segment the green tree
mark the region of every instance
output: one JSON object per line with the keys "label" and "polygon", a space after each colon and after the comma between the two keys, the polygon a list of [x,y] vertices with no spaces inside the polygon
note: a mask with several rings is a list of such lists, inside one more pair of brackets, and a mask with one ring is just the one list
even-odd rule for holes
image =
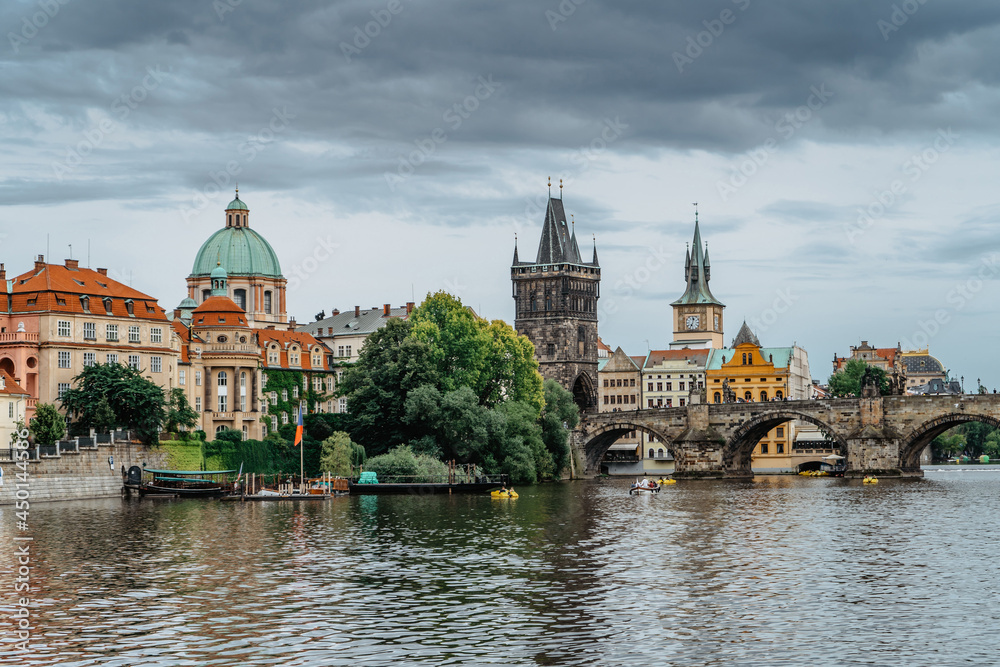
{"label": "green tree", "polygon": [[392,482],[441,481],[448,476],[448,466],[434,457],[414,453],[409,446],[404,445],[395,448],[384,454],[369,459],[365,466],[366,470],[376,472],[380,482]]}
{"label": "green tree", "polygon": [[330,473],[336,476],[347,477],[351,475],[352,469],[352,462],[353,444],[348,433],[339,430],[323,441],[320,458],[320,465],[321,471]]}
{"label": "green tree", "polygon": [[180,388],[175,388],[171,390],[169,402],[166,411],[164,430],[171,432],[187,431],[192,428],[197,424],[199,415],[190,405],[187,399],[185,391]]}
{"label": "green tree", "polygon": [[92,425],[98,433],[107,433],[114,428],[116,419],[115,414],[108,401],[107,396],[101,395],[94,409],[92,416]]}
{"label": "green tree", "polygon": [[955,429],[951,429],[945,433],[938,436],[932,441],[932,450],[935,458],[940,459],[946,459],[960,454],[965,450],[966,444],[965,436]]}
{"label": "green tree", "polygon": [[115,424],[134,430],[140,439],[148,443],[155,441],[165,416],[164,411],[165,399],[161,388],[141,375],[138,370],[116,363],[89,366],[73,379],[76,386],[66,391],[61,401],[67,412],[86,428],[97,426],[96,413],[101,397],[105,397],[115,416]]}
{"label": "green tree", "polygon": [[[861,396],[861,381],[868,364],[861,359],[852,359],[847,361],[843,368],[829,377],[829,389],[834,397],[848,396]],[[873,366],[872,371],[877,377],[879,384],[880,395],[887,395],[889,390],[887,377],[884,370]]]}
{"label": "green tree", "polygon": [[215,433],[215,441],[221,441],[235,443],[239,443],[243,442],[243,436],[242,431],[234,429],[227,428]]}
{"label": "green tree", "polygon": [[985,451],[985,444],[988,436],[996,430],[988,424],[976,421],[972,421],[964,424],[960,427],[962,433],[965,437],[966,443],[964,453],[974,458],[981,456]]}
{"label": "green tree", "polygon": [[542,438],[547,449],[551,453],[553,464],[553,474],[556,478],[561,475],[563,470],[568,467],[570,454],[569,439],[569,432],[579,424],[579,410],[571,393],[554,380],[548,379],[544,383],[545,407],[540,419],[542,430]]}
{"label": "green tree", "polygon": [[51,446],[66,433],[66,421],[53,404],[39,403],[36,407],[35,414],[30,423],[30,430],[33,435],[36,445]]}
{"label": "green tree", "polygon": [[420,386],[428,384],[436,386],[438,378],[435,364],[431,358],[431,350],[429,344],[409,337],[413,325],[409,321],[394,318],[387,321],[386,325],[369,336],[362,348],[358,361],[345,371],[339,388],[342,395],[347,396],[350,415],[349,430],[353,441],[362,444],[370,455],[378,455],[410,440],[411,435],[404,421],[406,398],[410,391]]}

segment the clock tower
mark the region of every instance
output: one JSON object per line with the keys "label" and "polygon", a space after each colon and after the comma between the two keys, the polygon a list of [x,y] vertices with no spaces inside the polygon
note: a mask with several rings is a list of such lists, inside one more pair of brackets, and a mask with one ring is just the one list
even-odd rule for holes
{"label": "clock tower", "polygon": [[674,332],[670,348],[723,348],[723,311],[725,306],[713,296],[709,288],[710,268],[707,246],[703,246],[699,228],[698,215],[696,209],[693,247],[686,252],[685,271],[686,290],[680,298],[672,303]]}

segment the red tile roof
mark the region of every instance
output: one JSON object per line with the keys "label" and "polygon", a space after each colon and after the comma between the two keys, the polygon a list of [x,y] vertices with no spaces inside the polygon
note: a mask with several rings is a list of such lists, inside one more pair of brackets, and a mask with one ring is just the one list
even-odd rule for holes
{"label": "red tile roof", "polygon": [[[274,366],[268,363],[268,350],[273,345],[277,345],[279,350],[279,363],[281,368],[289,368],[307,370],[329,370],[327,363],[327,348],[320,343],[314,336],[304,331],[281,331],[269,329],[257,330],[258,342],[261,348],[261,356],[265,368]],[[298,345],[300,352],[300,366],[290,366],[287,353],[293,344]],[[321,349],[321,365],[315,369],[312,365],[311,350],[317,346]]]}
{"label": "red tile roof", "polygon": [[29,395],[28,392],[18,385],[14,378],[5,371],[0,370],[0,377],[2,377],[4,381],[4,387],[0,390],[0,394],[9,395]]}
{"label": "red tile roof", "polygon": [[171,327],[181,340],[181,344],[180,348],[181,352],[181,363],[190,363],[189,350],[189,344],[191,341],[191,337],[190,330],[177,318],[171,321]]}
{"label": "red tile roof", "polygon": [[193,311],[193,326],[222,326],[244,328],[249,328],[246,320],[245,311],[229,298],[224,296],[211,296]]}
{"label": "red tile roof", "polygon": [[[116,281],[99,272],[89,269],[72,265],[42,264],[12,280],[12,313],[42,312],[87,313],[102,314],[106,312],[103,300],[110,298],[111,314],[118,317],[132,317],[140,319],[165,320],[165,313],[154,298]],[[88,309],[84,308],[83,297],[89,297]],[[133,314],[128,313],[127,304],[130,300],[132,304]]]}

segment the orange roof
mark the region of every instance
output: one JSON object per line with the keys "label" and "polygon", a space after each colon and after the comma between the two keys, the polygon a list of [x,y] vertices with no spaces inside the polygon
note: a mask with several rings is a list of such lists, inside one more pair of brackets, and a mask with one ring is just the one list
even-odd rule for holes
{"label": "orange roof", "polygon": [[[294,369],[311,370],[329,370],[327,363],[327,349],[312,335],[304,331],[281,331],[269,329],[257,330],[258,342],[261,348],[261,355],[265,367],[276,367],[268,362],[268,351],[272,352],[276,344],[279,354],[279,364],[281,368],[294,368],[289,364],[288,353],[294,343],[299,347],[300,355],[300,364]],[[321,365],[315,368],[312,365],[311,351],[318,346],[321,350]]]}
{"label": "orange roof", "polygon": [[29,396],[28,392],[18,385],[14,378],[5,371],[0,370],[0,377],[2,377],[4,381],[3,383],[4,387],[0,390],[0,394],[11,395],[22,395]]}
{"label": "orange roof", "polygon": [[171,326],[180,339],[182,343],[180,347],[181,353],[181,363],[190,363],[188,343],[189,344],[191,340],[190,330],[178,319],[176,318],[171,321]]}
{"label": "orange roof", "polygon": [[698,364],[704,367],[707,361],[709,350],[705,349],[674,349],[670,350],[655,350],[650,352],[646,359],[645,367],[652,367],[665,361],[676,361],[693,359]]}
{"label": "orange roof", "polygon": [[[166,320],[165,313],[154,298],[116,281],[97,271],[78,267],[76,261],[68,260],[69,265],[45,264],[36,263],[36,268],[13,279],[12,284],[11,312],[17,313],[40,312],[56,312],[85,314],[89,312],[100,314],[106,312],[105,300],[110,299],[111,315],[118,317],[131,317],[143,319]],[[132,308],[132,313],[127,312],[130,303]]]}
{"label": "orange roof", "polygon": [[226,296],[211,296],[193,311],[193,326],[222,326],[244,328],[248,328],[244,310]]}

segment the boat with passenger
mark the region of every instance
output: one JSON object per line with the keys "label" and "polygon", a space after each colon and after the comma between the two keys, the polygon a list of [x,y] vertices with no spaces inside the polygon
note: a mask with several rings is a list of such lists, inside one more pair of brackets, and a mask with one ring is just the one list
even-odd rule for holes
{"label": "boat with passenger", "polygon": [[406,494],[421,495],[426,494],[483,493],[505,487],[510,483],[507,474],[493,475],[451,473],[437,478],[402,476],[389,476],[382,482],[375,471],[364,471],[358,477],[349,481],[348,486],[351,494],[372,495],[397,494]]}
{"label": "boat with passenger", "polygon": [[128,469],[124,482],[125,494],[136,493],[140,496],[161,496],[207,498],[216,498],[237,493],[236,480],[229,480],[229,475],[237,474],[237,470],[220,470],[198,471],[142,468],[134,465]]}
{"label": "boat with passenger", "polygon": [[637,494],[658,493],[660,490],[660,486],[656,484],[656,482],[643,478],[645,479],[639,480],[632,484],[629,490],[629,495]]}

